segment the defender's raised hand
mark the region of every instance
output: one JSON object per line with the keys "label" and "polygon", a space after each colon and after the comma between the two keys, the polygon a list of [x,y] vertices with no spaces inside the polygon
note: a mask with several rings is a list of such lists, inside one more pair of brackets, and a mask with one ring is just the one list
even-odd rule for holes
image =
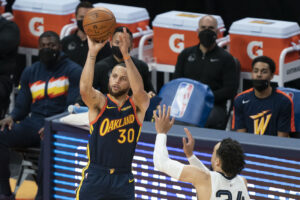
{"label": "defender's raised hand", "polygon": [[187,136],[188,141],[187,142],[186,138],[182,138],[183,140],[183,149],[185,154],[187,158],[191,157],[193,154],[193,153],[195,142],[194,138],[193,138],[191,133],[190,132],[187,128],[184,128],[184,130]]}
{"label": "defender's raised hand", "polygon": [[173,125],[175,120],[174,118],[170,119],[170,115],[171,107],[169,106],[166,114],[166,105],[163,105],[163,109],[161,112],[161,106],[158,106],[157,111],[158,109],[158,115],[157,117],[156,110],[154,111],[153,112],[154,117],[155,121],[155,125],[157,133],[167,133]]}

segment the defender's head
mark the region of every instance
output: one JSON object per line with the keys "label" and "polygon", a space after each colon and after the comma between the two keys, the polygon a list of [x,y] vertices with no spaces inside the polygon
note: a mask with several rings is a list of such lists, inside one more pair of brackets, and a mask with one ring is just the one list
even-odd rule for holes
{"label": "defender's head", "polygon": [[212,156],[211,161],[212,166],[213,170],[218,171],[221,169],[228,177],[233,177],[240,173],[244,167],[245,163],[244,158],[244,154],[241,145],[236,141],[231,139],[231,138],[228,138],[224,139],[215,145]]}

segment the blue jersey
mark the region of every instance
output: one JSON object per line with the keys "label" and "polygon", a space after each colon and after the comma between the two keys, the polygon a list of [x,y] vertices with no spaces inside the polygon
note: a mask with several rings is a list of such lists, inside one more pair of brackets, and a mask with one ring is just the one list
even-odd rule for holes
{"label": "blue jersey", "polygon": [[295,131],[293,101],[288,95],[281,91],[275,88],[273,88],[270,96],[266,98],[260,99],[255,96],[254,89],[252,88],[237,95],[234,102],[234,110],[232,124],[232,129],[246,129],[247,132],[261,135],[270,135],[277,136],[277,131],[286,132],[291,132]]}
{"label": "blue jersey", "polygon": [[142,125],[137,118],[136,112],[136,108],[131,98],[129,96],[123,105],[119,107],[118,106],[109,95],[106,96],[106,102],[104,106],[95,120],[91,124],[91,136],[89,140],[88,151],[88,155],[90,163],[98,164],[104,167],[111,168],[118,168],[131,169],[131,166],[137,142],[139,138]]}

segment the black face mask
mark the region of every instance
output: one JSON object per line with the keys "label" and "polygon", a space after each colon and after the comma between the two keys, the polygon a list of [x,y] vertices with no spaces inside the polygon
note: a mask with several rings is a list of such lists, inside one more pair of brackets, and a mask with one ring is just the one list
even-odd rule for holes
{"label": "black face mask", "polygon": [[122,59],[123,59],[123,56],[118,46],[112,46],[111,50],[112,48],[112,54],[116,56],[117,58]]}
{"label": "black face mask", "polygon": [[262,91],[268,88],[269,84],[269,81],[267,80],[252,80],[252,84],[253,86],[256,90],[261,92]]}
{"label": "black face mask", "polygon": [[78,29],[84,32],[83,25],[83,20],[77,20],[77,25]]}
{"label": "black face mask", "polygon": [[215,32],[209,29],[205,29],[205,30],[200,31],[198,35],[199,41],[200,39],[200,45],[201,43],[204,47],[208,48],[210,47],[215,43],[217,36]]}
{"label": "black face mask", "polygon": [[55,66],[56,63],[58,59],[60,52],[59,50],[56,50],[48,48],[43,48],[39,50],[39,57],[41,62],[45,64],[48,69],[49,69]]}

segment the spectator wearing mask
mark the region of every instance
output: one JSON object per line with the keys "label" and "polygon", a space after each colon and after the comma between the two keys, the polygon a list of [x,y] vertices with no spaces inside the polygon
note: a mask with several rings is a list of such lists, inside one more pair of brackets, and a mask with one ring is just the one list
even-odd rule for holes
{"label": "spectator wearing mask", "polygon": [[218,31],[217,26],[217,20],[212,16],[208,15],[203,17],[199,21],[198,34],[200,43],[196,45],[185,49],[179,54],[175,69],[174,78],[189,78],[200,82],[209,86],[213,93],[215,102],[212,110],[205,125],[206,128],[222,129],[226,129],[227,117],[226,104],[228,100],[233,99],[236,93],[238,84],[235,60],[231,55],[222,48],[217,46],[216,41]]}
{"label": "spectator wearing mask", "polygon": [[9,184],[10,173],[9,168],[9,148],[14,148],[19,147],[23,148],[30,147],[36,147],[40,146],[40,133],[44,124],[44,118],[52,116],[64,112],[69,104],[73,104],[75,100],[79,95],[79,82],[82,69],[79,65],[75,63],[65,56],[61,51],[61,46],[59,37],[55,32],[47,31],[42,34],[39,39],[39,55],[40,61],[35,62],[32,66],[25,68],[21,76],[20,85],[20,89],[17,96],[15,106],[9,116],[0,121],[0,172],[0,200],[14,199]]}
{"label": "spectator wearing mask", "polygon": [[252,80],[253,88],[247,90],[237,95],[234,102],[234,109],[232,125],[232,129],[233,129],[239,132],[244,132],[253,133],[259,135],[271,135],[275,136],[288,137],[289,132],[295,132],[293,100],[287,94],[273,87],[271,87],[270,82],[274,75],[275,69],[275,64],[273,60],[266,56],[259,56],[254,59],[252,63]]}
{"label": "spectator wearing mask", "polygon": [[[83,27],[83,19],[85,15],[89,10],[93,8],[93,5],[89,2],[83,1],[78,4],[75,11],[77,26],[78,28],[75,33],[72,34],[62,39],[62,49],[65,54],[69,56],[69,58],[83,67],[85,63],[88,51],[87,35],[85,33]],[[99,52],[96,59],[99,61],[104,58],[110,55],[111,55],[111,50],[109,46],[109,44],[106,44],[103,49]]]}

